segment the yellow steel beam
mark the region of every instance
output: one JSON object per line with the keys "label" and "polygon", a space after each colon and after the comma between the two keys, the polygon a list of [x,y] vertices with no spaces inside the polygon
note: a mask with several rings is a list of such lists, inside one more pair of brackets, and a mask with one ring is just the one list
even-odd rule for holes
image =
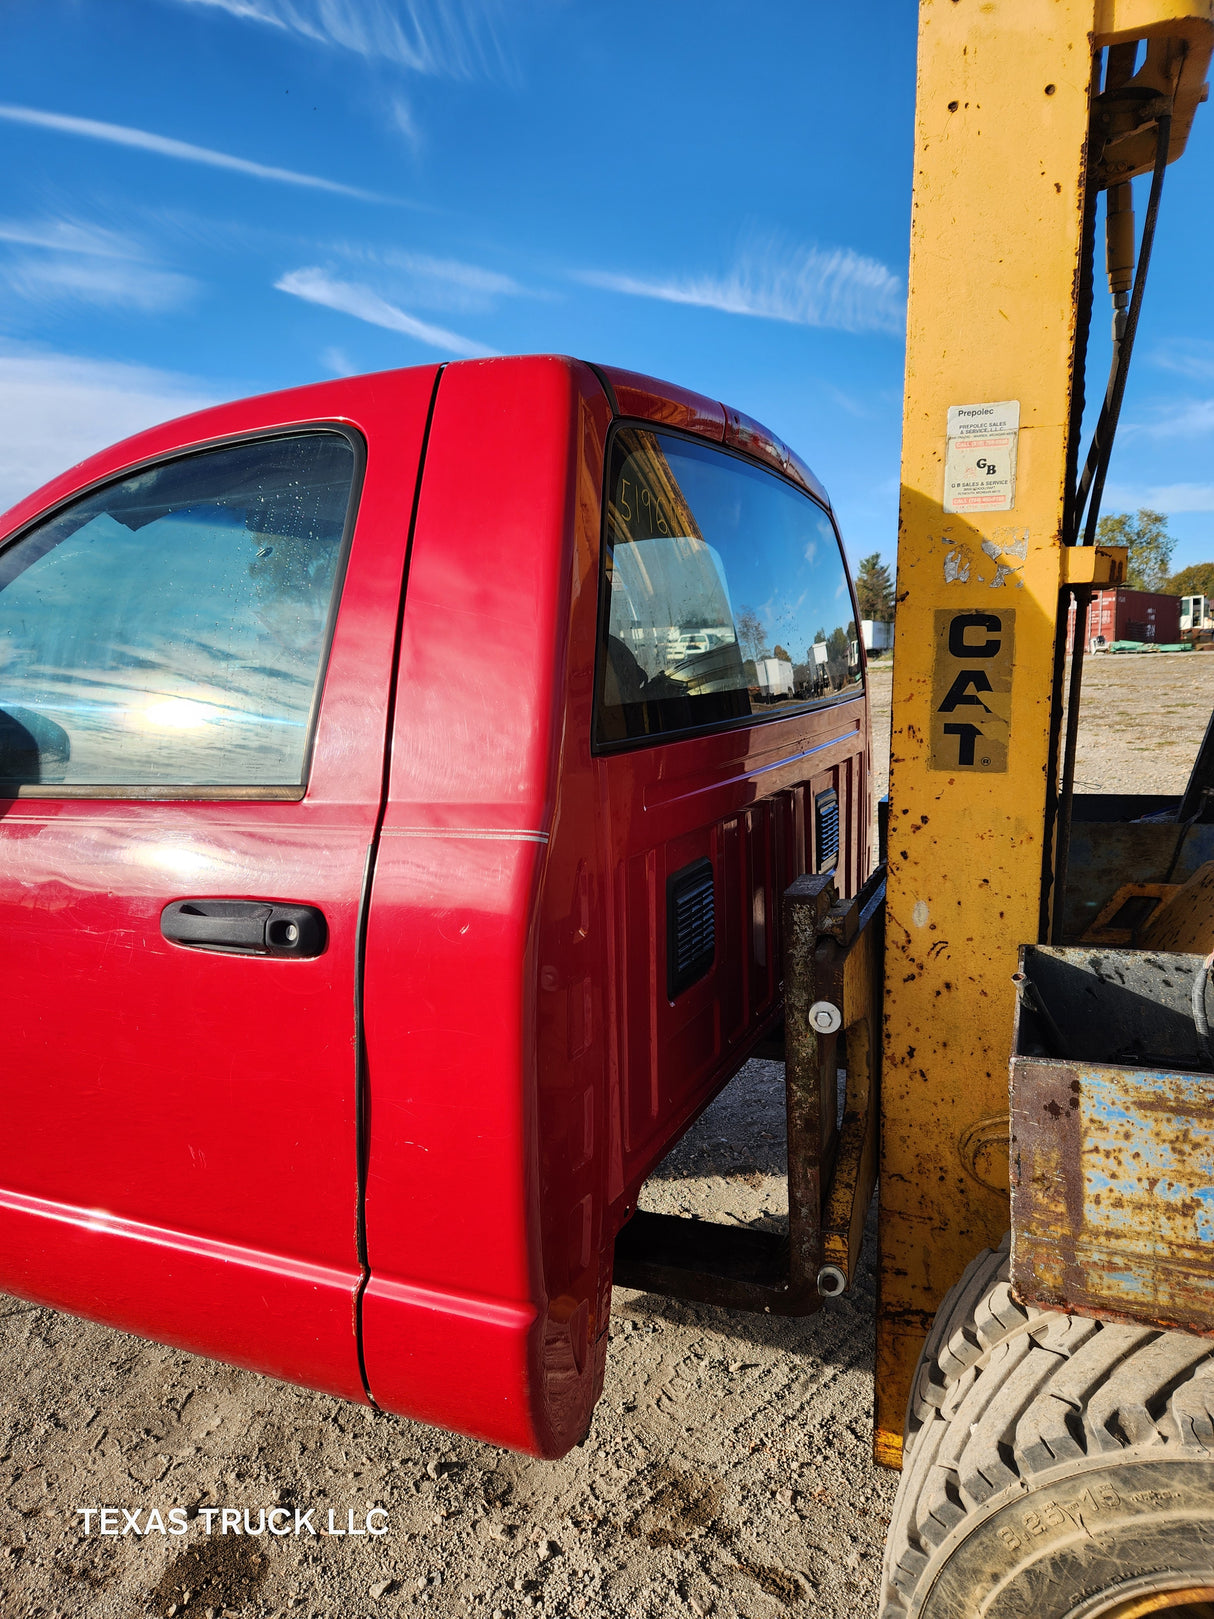
{"label": "yellow steel beam", "polygon": [[1095,48],[1165,34],[1198,42],[1208,37],[1208,27],[1214,20],[1214,0],[1095,0],[1092,10],[1092,40]]}
{"label": "yellow steel beam", "polygon": [[[880,1460],[898,1465],[910,1375],[937,1304],[971,1258],[1008,1227],[1006,1164],[998,1166],[997,1141],[1006,1137],[1008,1066],[1017,947],[1038,937],[1054,654],[1061,585],[1088,570],[1067,560],[1062,542],[1094,48],[1175,29],[1185,48],[1167,59],[1176,72],[1210,34],[1212,0],[921,0],[891,752],[876,1452]],[[1092,561],[1093,580],[1111,565]]]}
{"label": "yellow steel beam", "polygon": [[1062,552],[1062,583],[1069,585],[1113,585],[1123,583],[1127,572],[1129,548],[1120,546],[1094,546],[1066,546]]}

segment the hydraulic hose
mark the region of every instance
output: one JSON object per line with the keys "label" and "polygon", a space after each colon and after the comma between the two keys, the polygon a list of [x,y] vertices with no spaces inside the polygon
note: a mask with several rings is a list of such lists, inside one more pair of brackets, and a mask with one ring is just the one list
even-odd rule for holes
{"label": "hydraulic hose", "polygon": [[[1087,514],[1081,544],[1094,544],[1103,491],[1122,404],[1145,289],[1169,149],[1172,119],[1169,113],[1160,115],[1157,122],[1156,155],[1134,278],[1133,290],[1123,329],[1119,334],[1115,325],[1114,357],[1108,387],[1081,478],[1076,506],[1076,529],[1082,521],[1085,503]],[[1110,245],[1122,235],[1110,228]]]}
{"label": "hydraulic hose", "polygon": [[[1117,308],[1114,319],[1114,353],[1109,382],[1074,502],[1076,534],[1083,523],[1082,545],[1094,545],[1104,487],[1124,394],[1146,283],[1170,145],[1171,115],[1165,112],[1157,120],[1156,153],[1128,312]],[[1051,943],[1061,943],[1069,850],[1082,674],[1086,645],[1090,588],[1074,592],[1076,608],[1069,677],[1066,728],[1056,827]],[[1110,279],[1124,265],[1129,197],[1121,186],[1109,195],[1108,233]]]}

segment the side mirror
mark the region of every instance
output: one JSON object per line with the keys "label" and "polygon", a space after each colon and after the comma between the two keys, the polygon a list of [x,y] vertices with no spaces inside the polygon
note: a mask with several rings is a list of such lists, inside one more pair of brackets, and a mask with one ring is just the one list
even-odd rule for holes
{"label": "side mirror", "polygon": [[0,709],[0,782],[7,784],[28,784],[60,782],[64,779],[71,752],[70,737],[62,726],[42,715],[21,707]]}

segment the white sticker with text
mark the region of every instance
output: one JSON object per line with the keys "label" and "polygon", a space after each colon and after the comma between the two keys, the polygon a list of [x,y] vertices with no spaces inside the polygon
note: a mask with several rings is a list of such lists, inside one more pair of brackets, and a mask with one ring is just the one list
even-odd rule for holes
{"label": "white sticker with text", "polygon": [[948,411],[943,509],[947,512],[1009,511],[1014,505],[1020,406],[1018,400],[982,404],[951,406]]}

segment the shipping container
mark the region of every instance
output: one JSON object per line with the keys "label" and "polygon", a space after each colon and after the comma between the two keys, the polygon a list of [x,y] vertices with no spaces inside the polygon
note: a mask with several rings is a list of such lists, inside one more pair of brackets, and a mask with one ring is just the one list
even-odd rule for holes
{"label": "shipping container", "polygon": [[[1170,595],[1119,588],[1093,591],[1088,613],[1087,648],[1097,650],[1116,641],[1133,641],[1166,645],[1180,640],[1180,599]],[[1067,649],[1071,650],[1074,634],[1075,608],[1072,602],[1068,620]]]}

